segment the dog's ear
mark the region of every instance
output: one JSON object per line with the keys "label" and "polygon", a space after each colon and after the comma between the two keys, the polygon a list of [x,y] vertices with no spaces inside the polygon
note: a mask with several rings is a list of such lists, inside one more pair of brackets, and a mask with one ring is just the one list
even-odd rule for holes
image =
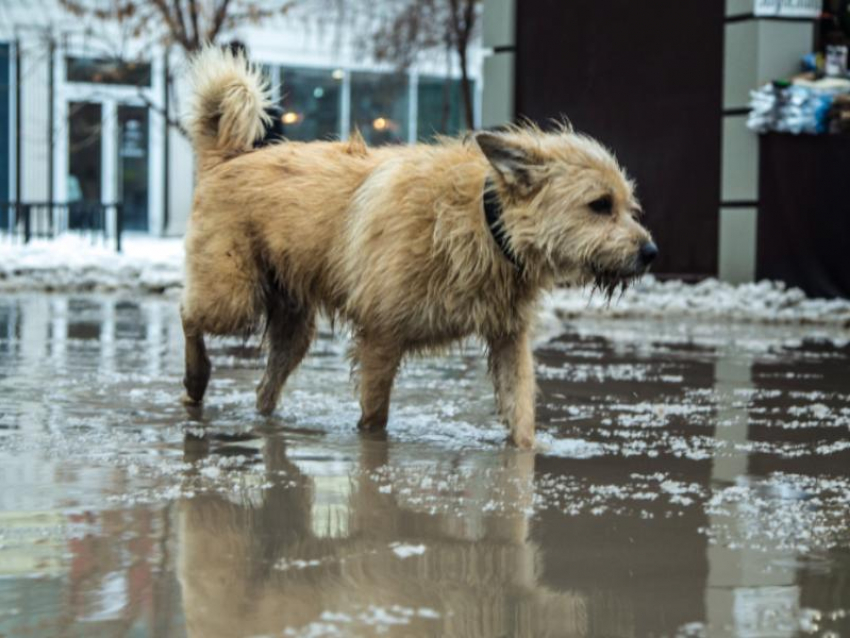
{"label": "dog's ear", "polygon": [[523,194],[533,191],[540,178],[540,169],[541,160],[532,149],[525,148],[502,135],[483,132],[475,135],[475,141],[485,156],[504,182],[507,187],[516,189]]}

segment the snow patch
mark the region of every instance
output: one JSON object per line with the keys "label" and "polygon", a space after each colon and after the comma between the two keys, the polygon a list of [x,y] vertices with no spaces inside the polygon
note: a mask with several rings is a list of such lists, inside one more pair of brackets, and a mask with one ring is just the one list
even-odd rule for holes
{"label": "snow patch", "polygon": [[610,302],[602,295],[593,295],[588,288],[557,289],[544,300],[541,324],[545,327],[552,323],[552,316],[562,320],[578,317],[597,316],[612,318],[652,317],[660,318],[691,317],[703,320],[720,320],[762,323],[798,323],[850,327],[850,300],[809,299],[801,289],[787,287],[783,282],[768,281],[735,285],[708,278],[697,284],[689,284],[679,280],[660,281],[649,274],[626,291],[621,297]]}
{"label": "snow patch", "polygon": [[584,459],[602,456],[606,454],[606,446],[600,443],[592,442],[577,438],[556,438],[547,433],[540,432],[537,436],[537,445],[541,452],[551,456],[580,459]]}
{"label": "snow patch", "polygon": [[425,545],[414,545],[398,543],[394,543],[389,546],[392,550],[399,558],[404,559],[424,554],[427,549]]}
{"label": "snow patch", "polygon": [[122,253],[115,252],[114,244],[94,243],[88,239],[72,235],[66,235],[52,241],[36,240],[24,245],[2,243],[3,257],[0,261],[0,290],[5,292],[31,290],[60,291],[114,290],[127,289],[161,293],[181,286],[183,277],[183,240],[175,238],[157,238],[129,235],[124,237]]}

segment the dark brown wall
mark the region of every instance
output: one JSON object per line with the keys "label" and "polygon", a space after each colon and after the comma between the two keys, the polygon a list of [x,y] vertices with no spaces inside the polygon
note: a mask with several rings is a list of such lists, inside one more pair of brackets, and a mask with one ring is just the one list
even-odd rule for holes
{"label": "dark brown wall", "polygon": [[846,170],[850,164],[850,136],[770,135],[760,136],[760,150],[757,279],[774,279],[802,288],[809,296],[850,298],[850,201]]}
{"label": "dark brown wall", "polygon": [[647,214],[646,222],[655,235],[661,251],[655,272],[695,275],[716,275],[720,186],[724,2],[717,0],[517,0],[516,101],[518,117],[526,116],[546,127],[548,119],[566,115],[578,130],[593,135],[612,148],[638,183],[638,192]]}

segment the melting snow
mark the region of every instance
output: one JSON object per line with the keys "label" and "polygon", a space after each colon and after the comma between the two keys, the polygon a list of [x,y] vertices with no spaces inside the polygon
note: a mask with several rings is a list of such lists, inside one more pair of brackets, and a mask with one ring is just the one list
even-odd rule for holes
{"label": "melting snow", "polygon": [[645,277],[621,296],[610,303],[601,295],[594,295],[587,289],[559,289],[549,296],[544,303],[544,317],[554,316],[561,319],[590,315],[618,318],[651,316],[659,318],[692,317],[701,320],[726,320],[768,323],[800,323],[850,327],[850,300],[809,299],[801,289],[787,287],[783,282],[766,281],[736,285],[709,279],[693,285],[677,280],[661,281],[650,275]]}
{"label": "melting snow", "polygon": [[53,241],[35,240],[26,245],[1,244],[3,257],[0,261],[0,291],[30,290],[71,291],[98,290],[137,289],[148,292],[160,292],[182,286],[183,273],[183,239],[166,239],[128,235],[123,242],[123,253],[117,253],[111,242],[107,245],[72,235],[66,235]]}
{"label": "melting snow", "polygon": [[424,554],[426,550],[426,545],[414,545],[398,543],[394,543],[389,546],[398,557],[403,559]]}
{"label": "melting snow", "polygon": [[[581,316],[630,317],[693,317],[702,320],[716,319],[771,323],[800,323],[850,327],[850,300],[809,299],[800,289],[786,287],[782,282],[765,281],[734,286],[711,278],[694,285],[675,280],[663,282],[650,275],[645,277],[611,304],[601,295],[592,295],[589,289],[559,289],[545,298],[540,317],[540,331],[547,336],[557,334],[564,319]],[[0,291],[31,290],[73,291],[126,289],[159,292],[180,288],[183,276],[183,241],[177,238],[157,238],[130,235],[125,236],[122,254],[116,253],[113,246],[70,235],[51,241],[36,240],[27,245],[2,244],[3,258],[0,262]]]}

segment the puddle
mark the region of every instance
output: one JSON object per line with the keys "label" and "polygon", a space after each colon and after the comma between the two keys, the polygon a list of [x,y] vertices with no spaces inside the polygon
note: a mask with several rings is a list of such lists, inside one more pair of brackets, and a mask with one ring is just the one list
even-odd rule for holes
{"label": "puddle", "polygon": [[216,636],[850,636],[850,334],[830,329],[590,319],[565,323],[562,335],[538,347],[540,446],[535,454],[506,447],[479,345],[468,343],[444,357],[410,361],[399,377],[387,436],[361,436],[355,431],[358,409],[345,356],[347,340],[324,327],[303,367],[290,381],[278,412],[266,420],[255,413],[253,389],[261,373],[262,357],[254,340],[225,339],[212,342],[213,378],[204,410],[188,410],[179,404],[183,339],[174,299],[103,296],[13,295],[0,299],[0,636],[108,635]]}

